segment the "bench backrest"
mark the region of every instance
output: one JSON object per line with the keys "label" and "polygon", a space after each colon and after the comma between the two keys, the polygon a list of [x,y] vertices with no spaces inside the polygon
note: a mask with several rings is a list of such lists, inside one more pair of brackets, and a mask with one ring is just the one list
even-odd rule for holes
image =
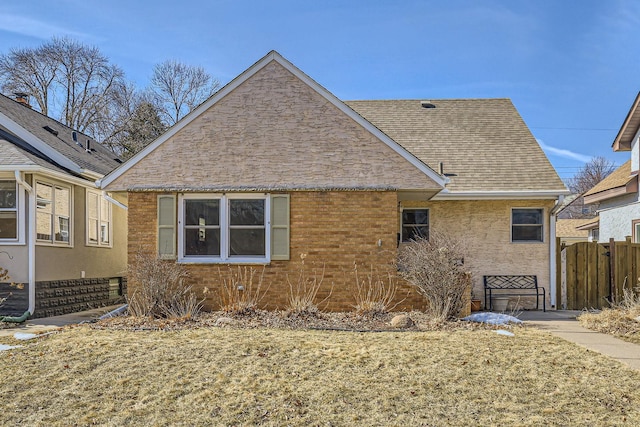
{"label": "bench backrest", "polygon": [[484,276],[484,287],[494,289],[538,289],[537,280],[537,276],[533,275],[492,275],[490,276]]}

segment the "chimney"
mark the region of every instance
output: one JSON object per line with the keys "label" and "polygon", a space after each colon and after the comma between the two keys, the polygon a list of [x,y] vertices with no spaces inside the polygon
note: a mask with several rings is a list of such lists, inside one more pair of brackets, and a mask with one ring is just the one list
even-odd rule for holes
{"label": "chimney", "polygon": [[30,108],[31,108],[29,101],[28,94],[20,92],[16,92],[15,94],[14,92],[15,97],[15,101]]}

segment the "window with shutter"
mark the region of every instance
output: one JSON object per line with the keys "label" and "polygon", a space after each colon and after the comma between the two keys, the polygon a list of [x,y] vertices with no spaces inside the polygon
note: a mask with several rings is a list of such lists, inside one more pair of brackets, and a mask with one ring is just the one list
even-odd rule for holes
{"label": "window with shutter", "polygon": [[289,210],[290,200],[288,194],[275,194],[271,196],[272,213],[271,218],[272,254],[271,260],[290,260],[290,255],[289,241],[290,235],[290,215]]}
{"label": "window with shutter", "polygon": [[160,195],[158,198],[158,257],[165,259],[171,259],[176,258],[176,197],[173,195]]}

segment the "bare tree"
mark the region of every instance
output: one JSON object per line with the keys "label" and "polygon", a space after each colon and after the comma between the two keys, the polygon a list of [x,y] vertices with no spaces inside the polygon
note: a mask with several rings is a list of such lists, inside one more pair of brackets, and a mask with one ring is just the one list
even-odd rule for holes
{"label": "bare tree", "polygon": [[49,54],[49,50],[46,45],[33,49],[11,49],[8,54],[0,54],[0,78],[3,82],[1,89],[5,94],[24,93],[30,95],[37,105],[37,109],[47,116],[49,112],[50,99],[58,69],[57,63]]}
{"label": "bare tree", "polygon": [[95,137],[99,140],[114,119],[113,113],[118,110],[118,101],[128,89],[121,69],[109,62],[108,58],[95,47],[91,47],[68,38],[55,38],[34,49],[15,49],[0,57],[0,76],[3,80],[2,91],[7,94],[22,92],[30,96],[35,102],[34,108],[47,115],[56,118],[66,125]]}
{"label": "bare tree", "polygon": [[167,125],[172,125],[194,109],[213,94],[220,86],[218,81],[210,76],[202,67],[189,65],[173,60],[168,60],[155,66],[152,77],[150,90],[153,94],[155,102],[159,109],[160,115]]}
{"label": "bare tree", "polygon": [[581,194],[592,188],[615,170],[615,163],[601,156],[593,157],[593,158],[582,167],[573,177],[568,180],[567,185],[572,192]]}

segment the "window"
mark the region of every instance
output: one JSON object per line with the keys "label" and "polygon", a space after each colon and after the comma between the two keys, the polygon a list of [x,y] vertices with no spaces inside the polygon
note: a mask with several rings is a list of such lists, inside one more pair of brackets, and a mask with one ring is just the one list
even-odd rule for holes
{"label": "window", "polygon": [[422,238],[429,239],[429,209],[408,209],[404,208],[401,215],[402,221],[402,242],[407,242],[411,240],[415,240],[417,238]]}
{"label": "window", "polygon": [[17,194],[18,196],[16,181],[14,180],[0,180],[0,239],[5,239],[18,240],[18,205]]}
{"label": "window", "polygon": [[636,220],[632,220],[632,242],[635,243],[640,243],[640,219],[634,219]]}
{"label": "window", "polygon": [[71,193],[69,188],[41,182],[36,182],[36,225],[37,241],[70,245],[70,223],[71,201]]}
{"label": "window", "polygon": [[107,246],[111,247],[112,215],[111,204],[98,193],[87,190],[87,245]]}
{"label": "window", "polygon": [[514,208],[512,211],[512,229],[511,238],[512,242],[543,242],[543,209]]}
{"label": "window", "polygon": [[[270,200],[269,196],[252,194],[236,195],[215,195],[192,194],[180,196],[179,203],[178,255],[180,260],[198,262],[270,262],[270,240],[269,219]],[[170,226],[166,224],[167,234],[172,232]],[[162,209],[162,199],[159,199],[159,209]],[[159,237],[163,229],[159,227]],[[165,216],[170,217],[169,212]]]}
{"label": "window", "polygon": [[594,228],[589,231],[589,241],[594,242],[598,242],[599,240],[599,228]]}

